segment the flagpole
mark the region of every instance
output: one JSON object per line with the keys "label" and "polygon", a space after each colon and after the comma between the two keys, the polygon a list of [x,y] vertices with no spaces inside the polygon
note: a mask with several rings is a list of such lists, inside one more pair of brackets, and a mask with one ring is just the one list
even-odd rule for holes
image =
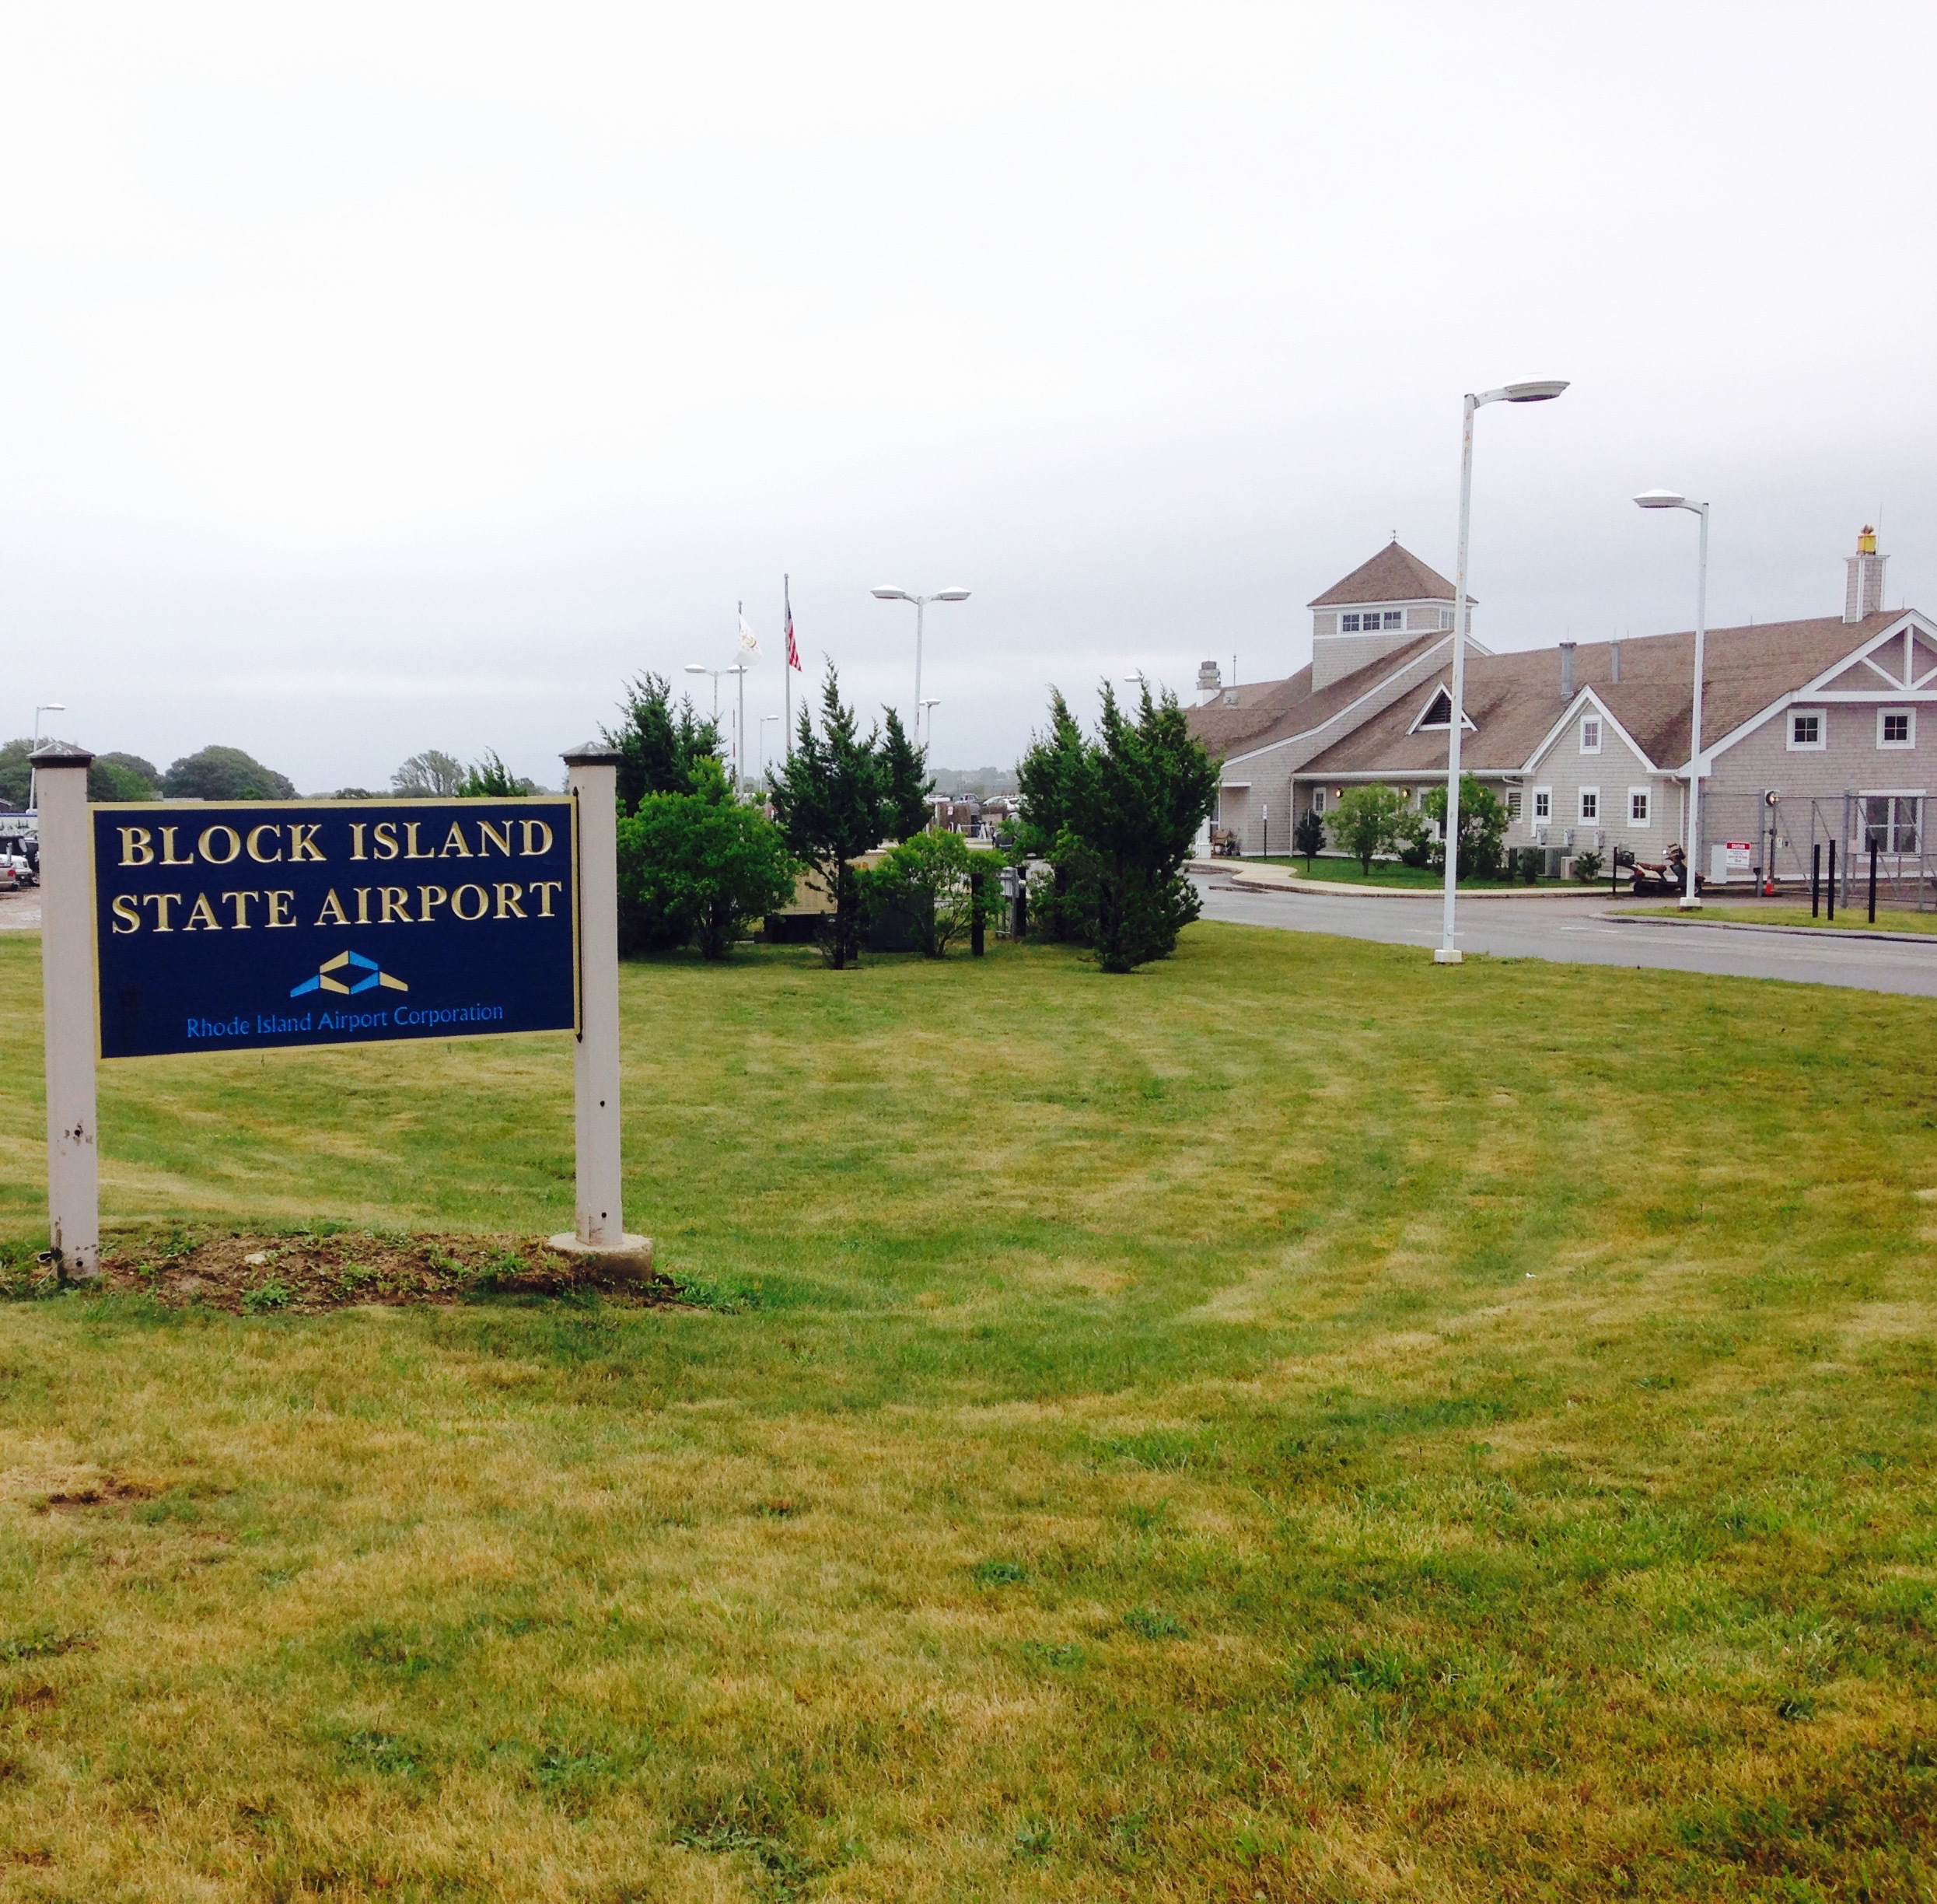
{"label": "flagpole", "polygon": [[[746,793],[744,768],[744,735],[746,663],[742,656],[739,670],[739,712],[736,743],[736,797],[743,798]],[[738,626],[744,628],[744,605],[742,600],[736,604]]]}
{"label": "flagpole", "polygon": [[784,632],[782,660],[785,712],[783,722],[783,732],[785,737],[785,758],[790,761],[792,748],[791,699],[791,677],[793,660],[790,593],[790,576],[783,573]]}

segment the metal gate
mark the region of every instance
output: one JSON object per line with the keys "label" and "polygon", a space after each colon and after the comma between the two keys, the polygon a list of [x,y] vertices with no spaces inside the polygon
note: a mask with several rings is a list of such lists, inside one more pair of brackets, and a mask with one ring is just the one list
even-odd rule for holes
{"label": "metal gate", "polygon": [[1926,824],[1928,801],[1918,795],[1845,793],[1818,797],[1785,796],[1771,791],[1753,803],[1739,796],[1704,800],[1702,829],[1707,845],[1701,869],[1712,887],[1725,883],[1711,879],[1717,849],[1748,845],[1748,863],[1729,882],[1759,890],[1769,884],[1826,892],[1833,876],[1837,909],[1867,904],[1874,856],[1878,907],[1896,911],[1937,912],[1937,844]]}

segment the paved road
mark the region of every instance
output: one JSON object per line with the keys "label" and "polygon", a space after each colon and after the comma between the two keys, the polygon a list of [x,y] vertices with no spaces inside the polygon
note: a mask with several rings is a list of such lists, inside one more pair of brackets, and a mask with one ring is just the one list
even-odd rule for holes
{"label": "paved road", "polygon": [[[1719,927],[1659,926],[1596,918],[1606,901],[1487,899],[1460,907],[1460,945],[1466,952],[1767,978],[1937,996],[1937,937],[1929,947],[1848,939],[1830,941],[1795,935],[1731,931]],[[1239,891],[1215,875],[1196,877],[1207,919],[1431,947],[1439,943],[1440,901],[1437,897],[1404,899]]]}

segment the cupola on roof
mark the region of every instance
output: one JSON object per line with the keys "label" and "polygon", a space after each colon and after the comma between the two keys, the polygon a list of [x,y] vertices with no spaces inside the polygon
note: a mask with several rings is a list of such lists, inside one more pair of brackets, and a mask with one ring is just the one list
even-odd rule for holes
{"label": "cupola on roof", "polygon": [[1453,601],[1454,585],[1397,543],[1395,540],[1309,604],[1313,608],[1365,604],[1428,600]]}

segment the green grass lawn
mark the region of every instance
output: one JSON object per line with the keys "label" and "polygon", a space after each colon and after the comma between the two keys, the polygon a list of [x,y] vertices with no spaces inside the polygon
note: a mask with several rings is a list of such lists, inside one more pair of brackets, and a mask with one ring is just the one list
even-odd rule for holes
{"label": "green grass lawn", "polygon": [[[624,968],[628,1215],[696,1300],[671,1309],[580,1299],[247,1316],[75,1294],[0,1304],[0,1898],[30,1899],[1928,1899],[1937,1885],[1937,1002],[1834,989],[1477,959],[1449,971],[1404,948],[1202,923],[1163,966],[1116,980],[1049,947],[834,973],[795,951]],[[121,1232],[312,1222],[543,1234],[570,1217],[569,1048],[537,1038],[104,1066],[101,1118],[106,1209]],[[3,1233],[33,1242],[43,1161],[36,946],[0,940]]]}
{"label": "green grass lawn", "polygon": [[[1812,917],[1806,906],[1753,905],[1732,907],[1704,901],[1699,915],[1705,920],[1813,928],[1839,931],[1844,929],[1937,933],[1937,913],[1879,909],[1874,925],[1868,920],[1866,905],[1860,900],[1855,907],[1840,911],[1833,922],[1826,916]],[[1673,905],[1649,910],[1677,915],[1680,908]]]}
{"label": "green grass lawn", "polygon": [[[1443,873],[1428,868],[1410,866],[1399,861],[1375,861],[1369,875],[1357,860],[1320,856],[1313,858],[1309,870],[1303,857],[1274,855],[1264,860],[1254,855],[1234,864],[1267,864],[1287,866],[1299,877],[1346,884],[1383,885],[1437,891],[1443,890]],[[1523,880],[1501,878],[1483,880],[1469,877],[1460,880],[1460,890],[1525,887]],[[1542,879],[1533,890],[1551,890],[1577,886],[1607,887],[1608,881],[1585,882]]]}

